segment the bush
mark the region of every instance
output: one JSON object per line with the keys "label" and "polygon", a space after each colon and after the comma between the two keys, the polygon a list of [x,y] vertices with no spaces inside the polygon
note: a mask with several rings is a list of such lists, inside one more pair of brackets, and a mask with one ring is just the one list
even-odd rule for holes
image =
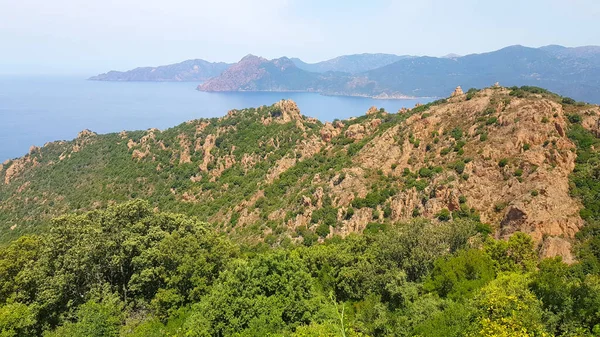
{"label": "bush", "polygon": [[573,105],[577,102],[573,99],[568,97],[564,97],[562,100],[562,104],[571,105]]}
{"label": "bush", "polygon": [[449,210],[445,208],[446,209],[443,209],[439,212],[436,214],[436,218],[441,221],[449,221],[451,218],[451,214]]}
{"label": "bush", "polygon": [[491,117],[487,119],[485,124],[488,125],[496,124],[498,122],[498,118],[496,117]]}
{"label": "bush", "polygon": [[523,170],[520,168],[516,169],[514,172],[514,176],[519,177],[521,177],[523,174]]}
{"label": "bush", "polygon": [[479,91],[479,90],[475,88],[471,88],[467,91],[466,96],[466,100],[471,100]]}
{"label": "bush", "polygon": [[433,177],[434,173],[430,168],[424,167],[419,170],[419,176],[422,178],[429,178]]}
{"label": "bush", "polygon": [[580,115],[576,114],[570,114],[567,116],[569,121],[570,122],[574,124],[577,124],[582,122],[582,117]]}
{"label": "bush", "polygon": [[452,137],[456,140],[458,140],[463,137],[463,130],[459,127],[455,127],[450,133]]}
{"label": "bush", "polygon": [[514,89],[508,94],[511,96],[517,97],[520,98],[524,98],[526,96],[526,92],[520,89]]}
{"label": "bush", "polygon": [[507,203],[503,202],[499,202],[494,205],[494,211],[496,212],[500,212],[506,208],[507,207]]}
{"label": "bush", "polygon": [[452,165],[451,165],[458,174],[462,174],[464,172],[465,168],[465,164],[462,160],[454,162]]}
{"label": "bush", "polygon": [[506,158],[501,159],[498,163],[498,166],[502,168],[506,166],[508,163],[508,159]]}
{"label": "bush", "polygon": [[330,227],[328,224],[322,223],[317,227],[317,228],[315,232],[320,237],[325,237],[330,234]]}

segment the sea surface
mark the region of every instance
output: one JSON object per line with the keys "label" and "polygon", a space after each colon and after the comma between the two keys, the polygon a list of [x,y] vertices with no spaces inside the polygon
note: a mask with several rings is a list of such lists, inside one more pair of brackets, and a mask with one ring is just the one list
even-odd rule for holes
{"label": "sea surface", "polygon": [[79,131],[86,129],[99,133],[119,132],[123,130],[142,130],[154,127],[161,129],[172,127],[189,120],[205,117],[218,117],[226,114],[228,110],[272,104],[283,98],[295,100],[302,113],[326,121],[363,115],[370,106],[382,107],[393,113],[403,107],[413,107],[417,102],[426,103],[429,99],[405,100],[378,100],[366,98],[330,96],[308,93],[206,93],[195,90],[197,83],[115,82],[89,81],[82,77],[0,76],[0,162],[26,154],[32,145],[41,146],[49,141],[74,139]]}

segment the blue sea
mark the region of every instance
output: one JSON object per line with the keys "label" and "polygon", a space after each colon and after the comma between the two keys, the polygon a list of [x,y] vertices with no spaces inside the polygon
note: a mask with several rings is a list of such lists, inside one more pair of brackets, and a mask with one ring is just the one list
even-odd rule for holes
{"label": "blue sea", "polygon": [[394,112],[403,107],[413,107],[417,102],[425,103],[428,99],[408,100],[378,100],[365,98],[330,96],[308,93],[206,93],[195,90],[197,83],[109,82],[88,81],[84,78],[65,77],[0,76],[0,162],[26,154],[31,145],[41,146],[49,141],[74,139],[82,129],[89,129],[98,133],[119,132],[123,130],[141,130],[155,127],[163,130],[191,119],[222,116],[232,109],[269,105],[284,98],[296,101],[302,113],[326,121],[363,115],[370,106],[384,107],[387,111]]}

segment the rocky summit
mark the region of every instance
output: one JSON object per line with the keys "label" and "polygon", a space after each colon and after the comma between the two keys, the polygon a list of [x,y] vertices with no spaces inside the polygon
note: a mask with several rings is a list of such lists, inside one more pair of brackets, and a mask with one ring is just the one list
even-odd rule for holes
{"label": "rocky summit", "polygon": [[[455,91],[450,98],[393,113],[372,107],[364,116],[330,123],[303,116],[294,101],[284,100],[269,106],[231,111],[221,118],[193,120],[167,130],[128,131],[100,136],[86,129],[75,140],[49,143],[41,148],[33,148],[26,156],[0,164],[0,219],[2,237],[5,242],[23,233],[43,231],[48,220],[61,213],[95,210],[135,198],[147,199],[155,209],[193,215],[211,223],[219,230],[248,242],[264,241],[275,247],[285,240],[300,241],[314,235],[318,240],[363,231],[377,224],[403,222],[422,216],[441,222],[465,217],[489,225],[497,238],[507,238],[517,231],[529,233],[537,244],[541,256],[562,256],[565,261],[573,262],[575,258],[571,253],[572,240],[584,224],[582,199],[574,193],[573,175],[578,164],[578,147],[572,130],[600,135],[600,108],[594,105],[578,104],[536,87],[510,88],[494,86],[483,90]],[[264,64],[264,59],[249,56],[246,61],[255,65]]]}

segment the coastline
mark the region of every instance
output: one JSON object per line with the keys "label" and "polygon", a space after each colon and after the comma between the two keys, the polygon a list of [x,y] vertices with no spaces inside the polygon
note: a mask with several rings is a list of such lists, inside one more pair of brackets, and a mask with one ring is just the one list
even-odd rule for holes
{"label": "coastline", "polygon": [[344,93],[330,93],[318,91],[304,90],[202,90],[198,87],[195,87],[197,91],[209,93],[312,93],[330,97],[347,97],[366,98],[380,100],[403,100],[436,99],[440,98],[436,96],[412,96],[401,94],[395,94],[389,95],[385,93],[380,94],[376,95],[356,94]]}

